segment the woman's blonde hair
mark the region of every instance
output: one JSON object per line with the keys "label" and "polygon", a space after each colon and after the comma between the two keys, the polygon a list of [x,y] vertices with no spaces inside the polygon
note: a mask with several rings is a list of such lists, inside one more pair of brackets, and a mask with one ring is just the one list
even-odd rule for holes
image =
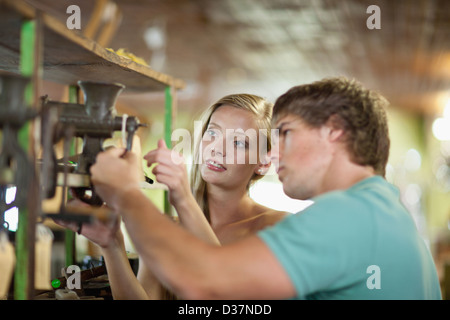
{"label": "woman's blonde hair", "polygon": [[[212,114],[219,108],[226,105],[251,112],[255,117],[260,132],[263,132],[267,140],[267,151],[270,151],[271,145],[271,135],[270,135],[272,111],[273,104],[261,97],[250,94],[232,94],[222,98],[208,108],[202,115],[202,128],[200,136],[196,138],[194,154],[194,162],[191,171],[191,184],[193,195],[209,222],[210,219],[206,184],[201,175],[200,166],[202,154],[201,145],[202,138],[208,127]],[[254,173],[247,186],[247,191],[252,183],[263,177],[261,175]]]}

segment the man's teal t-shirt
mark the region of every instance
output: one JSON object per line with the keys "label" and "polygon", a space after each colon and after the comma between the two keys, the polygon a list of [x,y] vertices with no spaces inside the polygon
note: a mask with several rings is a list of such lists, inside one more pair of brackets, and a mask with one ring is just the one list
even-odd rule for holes
{"label": "man's teal t-shirt", "polygon": [[430,253],[419,233],[410,214],[400,202],[398,189],[379,176],[374,176],[363,180],[346,190],[329,192],[313,199],[315,203],[303,211],[288,217],[274,226],[259,232],[258,235],[272,251],[287,273],[296,289],[298,299],[441,299],[439,282],[435,266]]}

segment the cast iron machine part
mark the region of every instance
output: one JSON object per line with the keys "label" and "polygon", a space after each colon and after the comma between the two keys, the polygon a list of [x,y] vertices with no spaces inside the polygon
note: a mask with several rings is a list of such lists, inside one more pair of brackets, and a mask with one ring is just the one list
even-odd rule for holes
{"label": "cast iron machine part", "polygon": [[[117,83],[92,82],[87,81],[79,81],[78,84],[84,94],[85,104],[67,103],[49,101],[46,96],[42,98],[41,139],[43,150],[41,177],[44,197],[49,198],[54,196],[57,183],[58,170],[64,172],[64,186],[70,187],[75,196],[86,203],[96,206],[100,206],[104,203],[90,184],[89,175],[90,166],[94,164],[97,156],[103,150],[103,144],[105,140],[112,137],[115,131],[121,131],[126,134],[126,149],[131,150],[134,135],[138,128],[145,125],[140,123],[136,117],[128,116],[116,116],[115,102],[118,96],[125,86]],[[82,153],[68,159],[68,144],[72,137],[79,137],[83,139]],[[52,146],[64,137],[64,159],[57,160]],[[78,175],[84,183],[77,182],[73,183],[66,178],[70,175]]]}
{"label": "cast iron machine part", "polygon": [[[36,111],[26,106],[24,100],[25,90],[31,79],[16,75],[0,74],[0,127],[2,134],[2,141],[0,147],[0,216],[0,229],[4,228],[4,212],[12,207],[17,206],[17,207],[26,206],[28,192],[33,180],[35,173],[34,165],[27,153],[20,145],[19,140],[19,131],[26,123],[37,115]],[[12,186],[16,186],[16,192],[15,199],[10,203],[6,204],[6,189]]]}

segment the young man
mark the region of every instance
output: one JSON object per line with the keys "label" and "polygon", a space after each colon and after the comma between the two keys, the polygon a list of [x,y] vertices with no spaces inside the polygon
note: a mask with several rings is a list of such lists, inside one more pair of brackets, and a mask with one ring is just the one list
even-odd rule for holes
{"label": "young man", "polygon": [[123,150],[112,149],[100,154],[95,165],[91,168],[92,180],[98,193],[110,207],[120,212],[141,259],[168,288],[183,299],[274,299],[287,298],[310,299],[440,299],[441,295],[434,263],[409,214],[400,203],[398,191],[383,179],[389,148],[389,141],[386,117],[383,108],[387,103],[382,97],[353,81],[337,78],[292,88],[275,102],[273,122],[279,130],[278,146],[279,153],[272,156],[286,194],[296,199],[314,199],[314,204],[300,213],[288,217],[276,225],[238,242],[220,247],[206,244],[163,216],[141,191],[139,185],[138,159],[131,153],[121,159]]}

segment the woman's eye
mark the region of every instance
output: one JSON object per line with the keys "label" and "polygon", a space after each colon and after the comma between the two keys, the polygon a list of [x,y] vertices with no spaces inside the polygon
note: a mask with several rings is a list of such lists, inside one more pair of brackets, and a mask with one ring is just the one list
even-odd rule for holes
{"label": "woman's eye", "polygon": [[291,131],[288,129],[283,129],[280,134],[281,136],[285,136]]}
{"label": "woman's eye", "polygon": [[210,129],[209,129],[205,131],[205,134],[211,136],[216,136],[217,134],[214,130]]}
{"label": "woman's eye", "polygon": [[247,147],[247,143],[246,145],[245,141],[235,140],[234,143],[235,147],[240,148],[245,148]]}

